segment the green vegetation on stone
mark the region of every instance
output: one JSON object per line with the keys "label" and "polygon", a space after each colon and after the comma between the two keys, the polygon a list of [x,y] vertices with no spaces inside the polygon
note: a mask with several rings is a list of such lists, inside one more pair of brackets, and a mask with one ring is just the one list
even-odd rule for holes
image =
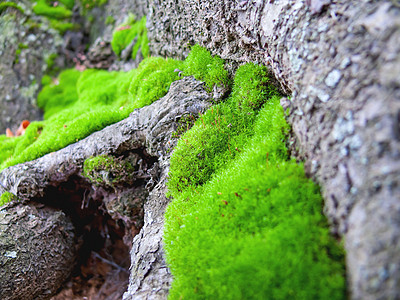
{"label": "green vegetation on stone", "polygon": [[14,62],[15,64],[19,63],[19,58],[21,54],[22,50],[22,49],[26,49],[29,47],[25,44],[21,43],[19,43],[15,53],[15,58]]}
{"label": "green vegetation on stone", "polygon": [[15,195],[9,192],[3,192],[5,193],[1,194],[0,199],[0,206],[1,206],[11,201],[19,199],[15,196]]}
{"label": "green vegetation on stone", "polygon": [[[57,20],[69,18],[73,15],[72,14],[71,10],[67,7],[70,6],[70,1],[60,1],[60,2],[57,6],[53,6],[51,2],[52,1],[44,0],[38,0],[34,6],[33,7],[33,12],[37,15],[45,16],[46,17],[52,19],[59,19]],[[66,6],[63,2],[67,2]]]}
{"label": "green vegetation on stone", "polygon": [[231,97],[225,102],[214,106],[196,121],[194,126],[182,136],[172,155],[168,186],[169,192],[173,199],[166,211],[164,240],[168,263],[174,278],[170,292],[169,299],[342,299],[346,297],[345,284],[344,256],[343,251],[329,234],[328,225],[322,213],[322,200],[317,186],[305,176],[302,166],[289,159],[285,145],[288,129],[276,90],[268,86],[265,67],[249,64],[239,68],[236,74]]}
{"label": "green vegetation on stone", "polygon": [[133,47],[131,57],[134,59],[140,49],[143,57],[149,57],[149,51],[147,35],[146,22],[146,17],[144,17],[140,20],[136,22],[134,15],[130,14],[128,20],[122,24],[121,24],[114,30],[111,45],[114,52],[117,56],[120,56],[122,51],[131,43],[136,39],[136,41]]}
{"label": "green vegetation on stone", "polygon": [[17,4],[13,2],[5,1],[0,3],[0,14],[8,8],[14,8],[18,10],[22,13],[24,13],[24,10]]}
{"label": "green vegetation on stone", "polygon": [[80,2],[82,6],[85,11],[92,9],[95,7],[98,7],[103,5],[107,3],[108,0],[80,0]]}
{"label": "green vegetation on stone", "polygon": [[226,86],[230,85],[228,73],[224,67],[224,61],[220,57],[216,56],[213,57],[208,50],[198,45],[196,45],[191,48],[191,51],[185,61],[185,75],[189,74],[195,76],[196,79],[200,80],[205,81],[208,88],[211,89],[215,85]]}
{"label": "green vegetation on stone", "polygon": [[65,7],[71,10],[73,9],[75,2],[75,0],[61,0],[57,1],[65,5]]}
{"label": "green vegetation on stone", "polygon": [[50,26],[56,30],[62,35],[67,31],[69,30],[71,31],[78,30],[79,28],[79,24],[63,21],[58,20],[54,19],[50,19]]}
{"label": "green vegetation on stone", "polygon": [[[73,69],[63,71],[57,79],[45,75],[42,80],[43,88],[38,97],[38,106],[44,110],[44,121],[31,123],[23,136],[10,138],[0,135],[0,170],[13,165],[38,158],[48,153],[56,151],[82,139],[94,132],[102,129],[127,117],[135,109],[152,103],[166,94],[172,82],[180,78],[176,69],[180,69],[189,75],[185,70],[185,62],[171,59],[165,59],[158,57],[149,57],[142,61],[138,68],[127,72],[109,72],[102,70],[94,70],[90,69],[83,72]],[[198,61],[198,63],[207,63],[207,61]]]}
{"label": "green vegetation on stone", "polygon": [[111,25],[115,24],[116,21],[114,17],[112,16],[107,16],[105,22],[106,25]]}
{"label": "green vegetation on stone", "polygon": [[134,167],[127,162],[123,162],[119,159],[114,157],[105,155],[101,155],[87,159],[84,163],[84,166],[82,175],[90,180],[89,181],[97,185],[112,186],[120,184],[128,184],[133,182],[134,178]]}
{"label": "green vegetation on stone", "polygon": [[[54,74],[58,73],[59,69],[54,67],[55,63],[55,59],[56,60],[58,56],[57,53],[51,53],[46,56],[45,55],[45,60],[47,67],[47,73],[50,74]],[[46,85],[46,81],[44,81],[44,84],[42,85]],[[43,77],[42,79],[42,83],[43,83]],[[48,74],[47,76],[49,76]],[[49,81],[48,83],[50,83]]]}
{"label": "green vegetation on stone", "polygon": [[[195,126],[179,141],[170,162],[174,167],[170,169],[168,188],[174,194],[190,187],[194,188],[208,181],[213,173],[237,155],[243,148],[253,133],[252,127],[258,112],[253,109],[255,101],[259,104],[257,108],[273,95],[277,95],[276,89],[269,85],[265,67],[248,64],[238,69],[235,79],[231,97],[225,102],[214,106],[209,110],[197,121]],[[279,142],[276,146],[282,148],[275,150],[277,154],[284,156],[286,149]],[[283,119],[281,120],[282,130],[288,131],[288,127]],[[190,59],[191,70],[198,67],[194,65]],[[279,139],[285,139],[284,131]],[[205,63],[209,64],[210,59],[205,59]],[[208,82],[217,84],[220,82]],[[198,73],[198,77],[203,77]],[[204,56],[202,52],[200,57]]]}

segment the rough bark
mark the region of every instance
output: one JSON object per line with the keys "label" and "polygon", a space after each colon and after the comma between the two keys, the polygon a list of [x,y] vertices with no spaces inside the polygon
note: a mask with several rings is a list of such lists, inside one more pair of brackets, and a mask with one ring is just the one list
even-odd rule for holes
{"label": "rough bark", "polygon": [[0,212],[0,298],[5,300],[32,299],[48,299],[70,275],[76,258],[75,236],[74,229],[70,219],[62,212],[41,205],[16,203],[3,207]]}
{"label": "rough bark", "polygon": [[[126,119],[91,135],[87,138],[58,151],[44,156],[34,161],[10,167],[4,170],[0,174],[1,189],[11,192],[23,200],[44,197],[47,189],[52,186],[56,187],[67,181],[72,177],[81,176],[84,161],[88,158],[100,155],[108,155],[119,156],[138,149],[144,149],[147,154],[159,159],[157,167],[150,170],[157,174],[150,174],[147,186],[150,190],[157,183],[147,200],[144,208],[144,225],[139,234],[135,237],[131,255],[132,266],[130,291],[137,292],[145,298],[150,297],[159,297],[163,298],[167,295],[171,276],[167,270],[163,256],[162,243],[163,213],[168,202],[164,194],[165,190],[165,181],[168,170],[170,152],[176,141],[171,135],[177,128],[181,117],[189,114],[195,117],[206,110],[210,105],[211,97],[205,90],[204,84],[191,77],[187,77],[172,84],[166,96],[146,107],[136,110]],[[124,220],[124,216],[115,213],[116,205],[109,202],[110,198],[104,197],[105,206],[111,216]],[[53,260],[63,259],[62,255],[54,255]],[[127,292],[125,299],[134,297]],[[50,246],[43,241],[42,247]],[[36,273],[37,278],[41,278],[41,273]],[[26,293],[24,298],[31,298]]]}
{"label": "rough bark", "polygon": [[188,52],[188,45],[199,43],[223,58],[238,62],[256,61],[269,65],[284,90],[291,95],[290,101],[283,101],[285,108],[291,109],[288,118],[299,141],[300,148],[309,174],[315,177],[321,185],[325,200],[325,211],[332,225],[332,231],[344,237],[347,254],[347,265],[351,292],[354,299],[400,298],[400,255],[397,250],[400,246],[400,184],[400,101],[400,9],[395,1],[302,0],[250,1],[209,0],[197,1],[150,0],[148,24],[150,43],[155,54],[182,57]]}

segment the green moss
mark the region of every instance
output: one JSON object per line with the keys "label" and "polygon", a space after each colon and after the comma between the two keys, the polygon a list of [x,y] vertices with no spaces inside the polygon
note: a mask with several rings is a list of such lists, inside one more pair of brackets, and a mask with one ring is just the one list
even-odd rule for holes
{"label": "green moss", "polygon": [[105,22],[106,25],[114,25],[116,21],[114,17],[112,16],[107,16]]}
{"label": "green moss", "polygon": [[[87,70],[82,73],[73,69],[62,72],[58,78],[52,78],[48,75],[43,77],[42,82],[43,88],[38,97],[38,106],[44,110],[44,121],[31,123],[24,136],[13,138],[6,138],[0,135],[2,142],[0,146],[0,170],[13,165],[38,158],[50,152],[56,151],[68,145],[84,138],[94,132],[125,118],[135,109],[150,104],[167,93],[171,83],[179,78],[179,72],[174,71],[179,68],[187,74],[191,74],[185,71],[185,62],[157,57],[148,57],[136,69],[126,72],[108,72],[100,70]],[[204,63],[201,59],[195,61],[199,64]]]}
{"label": "green moss", "polygon": [[172,82],[179,79],[179,74],[173,71],[183,65],[183,62],[171,59],[164,59],[160,57],[151,57],[144,60],[133,75],[129,88],[129,92],[132,97],[136,99],[137,103],[141,106],[149,105],[154,101],[160,98],[167,93]]}
{"label": "green moss", "polygon": [[93,9],[94,7],[98,7],[103,5],[107,3],[109,1],[107,0],[80,0],[82,6],[85,11],[84,13],[84,15],[86,11],[89,10]]}
{"label": "green moss", "polygon": [[67,31],[75,31],[79,29],[79,25],[75,23],[67,22],[54,19],[51,19],[50,22],[50,26],[55,29],[62,35]]}
{"label": "green moss", "polygon": [[29,47],[25,44],[21,43],[19,43],[15,53],[15,58],[14,62],[16,65],[19,61],[19,58],[21,54],[22,50],[22,49],[26,49]]}
{"label": "green moss", "polygon": [[0,206],[2,206],[14,200],[15,200],[19,199],[13,194],[9,192],[3,192],[5,193],[1,194],[0,199]]}
{"label": "green moss", "polygon": [[288,129],[280,103],[275,90],[269,87],[265,67],[249,64],[238,69],[231,96],[226,102],[215,106],[197,120],[194,126],[181,137],[171,159],[168,188],[174,199],[168,207],[165,218],[165,231],[164,238],[167,260],[174,278],[169,299],[345,299],[345,272],[343,264],[344,254],[329,234],[327,222],[321,213],[322,201],[318,187],[305,177],[303,166],[288,158],[285,140]]}
{"label": "green moss", "polygon": [[211,89],[214,85],[225,86],[229,86],[230,83],[228,73],[224,67],[224,61],[220,57],[216,56],[213,57],[206,49],[199,46],[200,45],[196,45],[192,47],[192,48],[190,53],[185,61],[185,75],[193,75],[196,79],[200,80],[205,81],[208,88]]}
{"label": "green moss", "polygon": [[113,187],[113,186],[121,184],[128,184],[134,182],[134,173],[135,169],[130,163],[114,157],[105,155],[94,157],[85,160],[82,175],[90,180],[89,181],[96,185],[109,186]]}
{"label": "green moss", "polygon": [[73,15],[72,14],[71,10],[69,9],[64,5],[62,3],[57,6],[52,6],[50,1],[46,0],[38,0],[34,6],[33,7],[33,12],[37,15],[45,16],[46,17],[52,19],[64,19],[69,18]]}
{"label": "green moss", "polygon": [[147,35],[146,24],[146,17],[144,17],[140,20],[136,21],[134,15],[130,14],[128,19],[125,23],[121,24],[114,30],[112,39],[111,44],[113,50],[118,57],[121,53],[134,39],[137,39],[132,51],[132,58],[134,59],[140,49],[144,58],[149,55],[149,51]]}
{"label": "green moss", "polygon": [[127,72],[109,72],[101,70],[87,70],[82,73],[74,69],[63,71],[57,79],[51,79],[48,75],[42,80],[43,88],[38,97],[38,106],[44,110],[44,122],[32,122],[23,136],[5,139],[0,145],[0,169],[19,163],[35,159],[50,152],[56,151],[68,145],[84,138],[92,133],[127,117],[134,109],[150,104],[164,95],[168,90],[171,83],[178,78],[178,74],[173,70],[183,64],[179,61],[156,58],[148,58],[141,63],[138,68]]}
{"label": "green moss", "polygon": [[8,8],[13,8],[21,12],[22,13],[24,13],[24,11],[20,6],[13,2],[4,1],[6,2],[1,2],[0,5],[0,14]]}
{"label": "green moss", "polygon": [[74,6],[75,2],[75,0],[61,0],[57,1],[65,5],[65,7],[69,9],[70,10],[72,10]]}
{"label": "green moss", "polygon": [[189,114],[184,116],[179,120],[177,129],[172,133],[172,137],[177,138],[178,138],[183,134],[189,130],[191,128],[192,128],[198,116],[194,116],[191,114]]}
{"label": "green moss", "polygon": [[[249,96],[256,95],[258,107],[265,102],[273,95],[278,92],[268,85],[268,80],[265,67],[248,64],[238,69],[231,97],[224,103],[216,105],[204,114],[192,129],[179,141],[170,162],[175,167],[170,170],[168,187],[170,191],[175,193],[181,191],[189,186],[193,188],[208,181],[214,172],[236,156],[244,147],[248,138],[253,134],[252,127],[258,112],[250,104]],[[191,58],[190,62],[193,69],[200,70],[202,66],[194,66],[193,61],[197,62],[200,60]],[[286,153],[284,147],[278,154],[284,157]],[[215,81],[209,81],[209,85],[218,83]],[[289,127],[283,123],[283,127],[286,131]],[[280,139],[285,139],[283,131]],[[212,59],[208,58],[206,63]]]}
{"label": "green moss", "polygon": [[51,53],[45,56],[45,60],[47,67],[47,71],[45,72],[49,75],[45,75],[42,79],[42,83],[43,85],[50,84],[51,80],[50,81],[46,81],[46,80],[50,79],[49,74],[53,74],[53,75],[57,74],[60,70],[59,68],[55,66],[55,60],[57,59],[58,55],[57,53]]}

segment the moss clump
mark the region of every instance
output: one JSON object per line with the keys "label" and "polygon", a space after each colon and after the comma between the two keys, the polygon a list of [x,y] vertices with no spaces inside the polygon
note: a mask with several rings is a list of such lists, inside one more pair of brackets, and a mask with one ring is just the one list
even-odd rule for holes
{"label": "moss clump", "polygon": [[214,85],[225,86],[227,87],[230,84],[227,70],[225,70],[224,65],[224,61],[220,57],[211,55],[210,52],[203,48],[198,45],[192,46],[192,48],[190,53],[185,61],[185,74],[189,75],[193,75],[196,79],[200,80],[205,81],[208,88],[211,89]]}
{"label": "moss clump", "polygon": [[68,22],[58,20],[54,19],[51,19],[50,22],[50,26],[56,30],[62,35],[67,31],[69,30],[71,31],[78,30],[79,28],[79,24]]}
{"label": "moss clump", "polygon": [[179,120],[177,129],[172,133],[172,137],[177,138],[178,138],[183,134],[189,130],[191,128],[192,128],[196,120],[197,116],[196,117],[191,114],[189,114],[184,116]]}
{"label": "moss clump", "polygon": [[117,56],[120,56],[121,52],[134,40],[136,39],[135,45],[133,46],[132,53],[131,57],[134,59],[140,49],[143,57],[147,57],[149,55],[149,51],[147,35],[146,22],[146,17],[144,17],[140,20],[136,21],[134,16],[130,13],[128,20],[122,24],[121,24],[114,30],[112,39],[111,44],[113,50]]}
{"label": "moss clump", "polygon": [[98,7],[103,5],[107,3],[108,0],[80,0],[82,6],[85,11],[93,9],[94,7]]}
{"label": "moss clump", "polygon": [[22,13],[24,13],[24,11],[20,6],[13,2],[10,2],[7,1],[0,3],[0,14],[8,8],[13,8],[21,12]]}
{"label": "moss clump", "polygon": [[73,9],[75,2],[75,0],[60,0],[57,2],[61,3],[67,8],[71,10]]}
{"label": "moss clump", "polygon": [[269,87],[265,67],[249,64],[238,69],[231,96],[226,102],[213,107],[202,117],[198,119],[192,129],[182,136],[172,156],[168,187],[174,199],[166,210],[164,240],[168,263],[174,278],[169,299],[345,299],[345,272],[343,264],[343,252],[329,234],[327,222],[321,212],[322,201],[318,187],[305,177],[303,166],[288,158],[285,141],[288,129],[281,106],[275,90]]}
{"label": "moss clump", "polygon": [[9,192],[3,192],[5,193],[1,194],[0,201],[0,206],[2,206],[14,200],[18,200],[18,198],[13,194]]}
{"label": "moss clump", "polygon": [[[187,75],[191,74],[185,71],[185,62],[157,57],[148,57],[138,67],[128,72],[108,72],[101,70],[87,70],[82,73],[74,69],[63,71],[57,79],[45,75],[42,80],[43,88],[38,97],[38,106],[44,110],[44,122],[32,122],[26,131],[25,135],[13,138],[8,138],[0,135],[0,170],[13,165],[38,158],[50,152],[56,151],[84,138],[92,133],[127,117],[135,109],[149,104],[165,95],[168,91],[170,84],[179,78],[179,73],[175,69],[182,69]],[[200,64],[205,61],[196,60]]]}
{"label": "moss clump", "polygon": [[[184,64],[180,61],[169,59],[164,59],[160,57],[152,57],[144,60],[140,65],[135,73],[133,74],[129,90],[130,95],[135,98],[138,103],[142,106],[148,105],[160,98],[167,93],[172,82],[179,79],[179,74],[173,70],[175,70]],[[164,79],[168,78],[168,80]]]}
{"label": "moss clump", "polygon": [[[59,5],[55,6],[51,5],[51,1],[45,0],[38,0],[34,6],[33,7],[33,12],[37,15],[45,16],[46,17],[52,19],[59,19],[57,20],[70,18],[72,15],[71,11],[61,0]],[[66,4],[70,5],[69,2]]]}
{"label": "moss clump", "polygon": [[25,135],[14,138],[8,138],[2,137],[3,141],[0,145],[0,169],[22,162],[35,159],[50,152],[56,151],[68,145],[84,138],[93,132],[126,118],[134,109],[150,104],[164,95],[168,90],[171,83],[179,78],[174,69],[182,65],[182,61],[170,60],[155,57],[144,60],[139,67],[128,72],[108,72],[101,70],[87,70],[82,73],[74,69],[63,71],[57,79],[52,79],[48,76],[44,77],[42,81],[45,85],[38,97],[38,106],[44,110],[44,122],[32,122],[26,131]]}
{"label": "moss clump", "polygon": [[106,25],[114,25],[116,21],[114,17],[112,16],[107,16],[105,22]]}
{"label": "moss clump", "polygon": [[112,187],[116,185],[123,184],[131,184],[134,180],[134,173],[135,169],[130,163],[114,157],[105,155],[94,157],[85,160],[83,170],[83,176],[89,179],[91,183],[101,186],[108,186]]}
{"label": "moss clump", "polygon": [[[253,135],[252,127],[258,112],[253,109],[253,101],[248,98],[256,94],[258,107],[269,99],[273,94],[277,95],[277,91],[272,87],[268,85],[269,78],[266,76],[266,67],[249,64],[240,68],[237,72],[231,97],[225,102],[216,105],[205,113],[196,124],[179,142],[171,159],[171,164],[175,167],[170,170],[168,187],[170,192],[174,193],[182,191],[189,187],[193,188],[208,181],[214,172],[232,159],[243,150],[248,138]],[[282,147],[279,155],[286,156],[286,149]],[[283,130],[289,129],[285,122],[281,122]],[[209,85],[216,84],[215,80],[210,80]],[[285,139],[283,131],[280,139]],[[193,67],[193,59],[189,62]],[[201,78],[201,73],[197,76]]]}

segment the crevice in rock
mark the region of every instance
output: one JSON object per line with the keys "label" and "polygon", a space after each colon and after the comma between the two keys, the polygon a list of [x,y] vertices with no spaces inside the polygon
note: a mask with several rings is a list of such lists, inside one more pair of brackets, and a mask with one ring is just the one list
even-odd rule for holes
{"label": "crevice in rock", "polygon": [[65,282],[53,300],[66,299],[81,299],[85,297],[89,299],[121,299],[128,286],[130,259],[129,251],[132,246],[132,239],[144,225],[144,204],[149,192],[157,178],[157,159],[147,154],[144,149],[137,149],[133,151],[126,151],[116,158],[124,163],[129,161],[134,167],[134,177],[133,182],[120,182],[114,186],[106,185],[96,185],[80,175],[72,175],[67,181],[55,186],[49,186],[44,191],[44,196],[31,200],[43,205],[61,210],[71,219],[75,229],[77,257],[76,264],[70,278]]}

